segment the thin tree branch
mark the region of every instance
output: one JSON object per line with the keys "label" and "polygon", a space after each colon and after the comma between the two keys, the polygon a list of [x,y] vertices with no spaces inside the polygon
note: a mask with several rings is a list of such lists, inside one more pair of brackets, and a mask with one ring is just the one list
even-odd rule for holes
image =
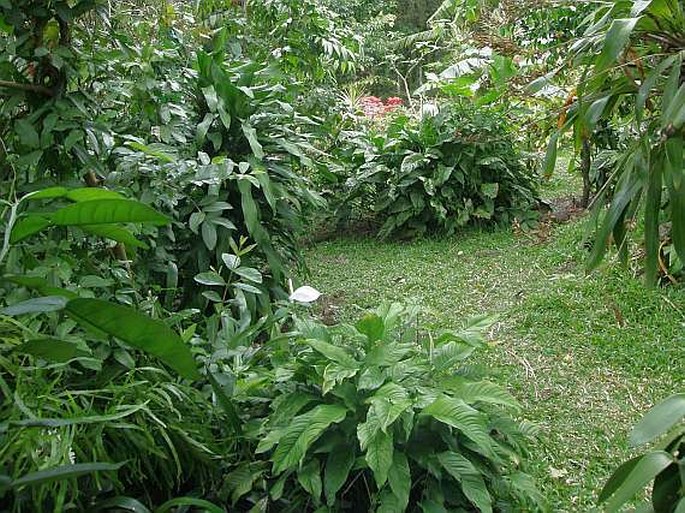
{"label": "thin tree branch", "polygon": [[53,91],[46,87],[37,85],[20,83],[8,81],[0,80],[0,88],[18,89],[19,90],[28,91],[42,94],[46,96],[53,97]]}

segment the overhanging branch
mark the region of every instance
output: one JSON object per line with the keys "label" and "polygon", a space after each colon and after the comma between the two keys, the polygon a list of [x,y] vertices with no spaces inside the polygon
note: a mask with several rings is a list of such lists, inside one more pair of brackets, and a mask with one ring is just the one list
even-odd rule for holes
{"label": "overhanging branch", "polygon": [[8,81],[0,80],[0,88],[5,88],[14,89],[32,92],[38,93],[46,96],[53,97],[53,91],[47,87],[31,84],[27,84]]}

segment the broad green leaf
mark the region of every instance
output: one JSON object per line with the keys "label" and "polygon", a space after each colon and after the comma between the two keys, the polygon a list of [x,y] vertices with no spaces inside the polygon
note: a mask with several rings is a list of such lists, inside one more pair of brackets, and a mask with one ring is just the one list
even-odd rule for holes
{"label": "broad green leaf", "polygon": [[215,115],[211,113],[207,113],[203,119],[204,120],[197,125],[196,136],[199,144],[204,144],[208,132],[215,118]]}
{"label": "broad green leaf", "polygon": [[494,457],[494,453],[491,439],[488,432],[486,419],[482,413],[466,404],[463,400],[441,395],[432,403],[421,411],[422,415],[428,415],[443,423],[453,427],[460,431],[477,445],[480,452],[490,457]]}
{"label": "broad green leaf", "polygon": [[392,432],[385,433],[379,430],[369,442],[366,450],[365,459],[367,463],[373,472],[377,486],[380,488],[386,483],[388,477],[388,473],[393,463],[394,444]]}
{"label": "broad green leaf", "polygon": [[216,91],[212,85],[202,88],[202,92],[205,99],[210,112],[216,112],[218,105],[218,100]]}
{"label": "broad green leaf", "polygon": [[151,318],[131,308],[95,299],[75,299],[68,302],[66,306],[66,312],[79,323],[85,326],[95,328],[119,339],[134,347],[138,348],[158,357],[182,376],[189,379],[198,379],[199,375],[194,359],[189,348],[175,332],[162,322]]}
{"label": "broad green leaf", "polygon": [[400,508],[399,511],[404,511],[408,504],[412,485],[410,467],[406,456],[401,451],[395,451],[393,455],[393,462],[388,473],[388,482],[393,493],[398,500]]}
{"label": "broad green leaf", "polygon": [[233,270],[235,273],[251,282],[259,284],[263,281],[261,273],[256,269],[248,267],[238,267]]}
{"label": "broad green leaf", "polygon": [[371,344],[383,338],[385,331],[385,326],[382,318],[373,313],[367,313],[357,322],[356,326],[357,330],[367,336],[368,339]]}
{"label": "broad green leaf", "polygon": [[517,410],[521,410],[521,405],[506,389],[499,385],[486,381],[475,382],[458,377],[454,377],[444,382],[445,389],[449,391],[452,395],[458,397],[468,404],[480,403],[496,404],[508,407]]}
{"label": "broad green leaf", "polygon": [[483,513],[490,513],[493,511],[492,506],[492,499],[483,478],[472,462],[460,454],[452,451],[446,451],[437,455],[439,461],[442,466],[454,479],[460,483],[464,494],[478,510]]}
{"label": "broad green leaf", "polygon": [[262,146],[258,140],[257,136],[256,131],[249,123],[245,122],[242,125],[242,130],[245,136],[246,137],[254,155],[257,159],[262,160],[264,157],[264,152]]}
{"label": "broad green leaf", "polygon": [[30,313],[43,313],[56,311],[64,309],[67,304],[68,299],[60,295],[55,296],[48,296],[29,299],[4,308],[5,309],[0,310],[0,314],[10,316],[24,315]]}
{"label": "broad green leaf", "polygon": [[73,204],[56,211],[52,216],[53,224],[61,226],[72,226],[117,223],[149,223],[159,225],[168,224],[169,219],[147,205],[132,200],[114,199],[105,199],[107,200],[87,201]]}
{"label": "broad green leaf", "polygon": [[306,341],[307,344],[330,360],[335,362],[346,368],[355,370],[359,368],[359,364],[353,357],[348,354],[346,350],[341,347],[316,339],[311,339]]}
{"label": "broad green leaf", "polygon": [[648,411],[632,430],[630,436],[630,441],[633,446],[637,446],[651,442],[665,434],[671,429],[685,420],[685,393],[681,393],[672,395]]}
{"label": "broad green leaf", "polygon": [[606,511],[611,512],[617,512],[628,501],[641,491],[661,472],[674,462],[673,457],[664,451],[655,451],[629,461],[618,469],[606,484],[599,497],[600,502],[607,500]]}
{"label": "broad green leaf", "polygon": [[201,226],[201,235],[204,243],[208,250],[213,251],[216,247],[218,236],[217,238],[217,233],[216,226],[210,222],[204,221]]}
{"label": "broad green leaf", "polygon": [[56,198],[63,197],[70,191],[66,188],[57,186],[39,190],[28,194],[21,199],[24,200],[34,200],[51,199]]}
{"label": "broad green leaf", "polygon": [[594,71],[595,75],[605,70],[613,64],[621,54],[625,48],[629,40],[633,30],[640,18],[635,17],[624,19],[615,19],[613,20],[604,40],[604,45],[600,54],[595,63]]}
{"label": "broad green leaf", "polygon": [[299,483],[314,499],[314,503],[318,504],[320,501],[322,490],[322,483],[319,459],[313,458],[298,470],[297,477]]}
{"label": "broad green leaf", "polygon": [[234,270],[240,266],[241,262],[240,257],[227,253],[223,253],[221,256],[223,262],[230,270]]}
{"label": "broad green leaf", "polygon": [[128,247],[138,247],[144,249],[148,249],[148,245],[142,241],[138,240],[132,233],[125,228],[110,224],[99,225],[83,225],[79,227],[86,232],[101,237],[121,243]]}
{"label": "broad green leaf", "polygon": [[284,434],[280,439],[272,457],[274,474],[279,474],[287,469],[294,468],[299,465],[312,443],[317,440],[330,425],[341,422],[347,415],[347,411],[345,407],[337,405],[322,404],[303,414],[293,418]]}
{"label": "broad green leaf", "polygon": [[70,360],[78,356],[84,356],[90,353],[80,349],[77,344],[57,339],[46,338],[40,339],[30,340],[13,349],[16,351],[27,354],[53,362],[62,363]]}
{"label": "broad green leaf", "polygon": [[15,130],[21,143],[31,149],[38,149],[40,146],[40,137],[34,126],[26,119],[19,119],[14,123]]}
{"label": "broad green leaf", "polygon": [[181,497],[172,499],[164,503],[155,510],[155,513],[165,513],[175,511],[180,511],[179,507],[192,507],[194,511],[196,508],[207,513],[225,513],[224,509],[206,500],[190,497]]}
{"label": "broad green leaf", "polygon": [[673,513],[685,513],[685,498],[681,498],[676,507]]}
{"label": "broad green leaf", "polygon": [[340,490],[347,480],[356,456],[355,444],[345,444],[338,446],[329,452],[327,458],[324,471],[324,480],[323,485],[327,504],[332,507],[335,503],[335,499],[336,493]]}
{"label": "broad green leaf", "polygon": [[262,294],[262,291],[258,288],[252,285],[245,283],[239,282],[234,284],[234,287],[241,290],[254,294]]}
{"label": "broad green leaf", "polygon": [[218,273],[210,271],[210,272],[199,273],[194,277],[194,281],[204,285],[213,286],[225,286],[226,282]]}
{"label": "broad green leaf", "polygon": [[125,199],[121,194],[107,189],[94,187],[85,187],[83,188],[78,188],[67,191],[66,196],[70,201],[78,202],[113,199]]}
{"label": "broad green leaf", "polygon": [[125,463],[119,463],[115,464],[109,463],[85,463],[64,465],[34,472],[25,475],[20,478],[13,480],[10,486],[13,488],[17,488],[25,486],[44,485],[46,484],[91,474],[102,471],[115,471],[122,467]]}
{"label": "broad green leaf", "polygon": [[10,237],[10,243],[14,244],[32,235],[41,231],[51,225],[51,221],[45,216],[38,214],[27,214],[27,215],[19,218],[12,228],[12,231]]}
{"label": "broad green leaf", "polygon": [[231,502],[234,506],[242,496],[252,491],[254,480],[260,476],[254,472],[251,466],[251,463],[244,463],[233,470],[225,477],[224,484],[231,495]]}

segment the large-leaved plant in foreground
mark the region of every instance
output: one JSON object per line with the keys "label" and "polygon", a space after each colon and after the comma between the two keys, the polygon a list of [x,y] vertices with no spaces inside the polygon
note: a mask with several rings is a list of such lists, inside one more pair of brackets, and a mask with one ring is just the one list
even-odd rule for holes
{"label": "large-leaved plant in foreground", "polygon": [[[268,462],[252,461],[236,468],[227,481],[227,491],[240,509],[252,503],[271,504],[279,511],[367,511],[390,512],[413,511],[519,511],[545,507],[532,481],[521,466],[530,427],[512,417],[521,409],[515,399],[503,388],[491,382],[475,378],[464,362],[484,341],[482,331],[491,323],[486,319],[477,319],[461,332],[449,332],[433,337],[417,330],[415,312],[393,304],[363,316],[355,325],[341,325],[329,328],[307,319],[295,322],[298,334],[290,344],[280,340],[265,346],[261,366],[268,360],[270,365],[248,372],[236,383],[237,397],[252,404],[253,412],[262,410],[263,420],[245,431],[259,443],[255,452]],[[271,387],[270,397],[265,397],[263,386]],[[254,384],[258,378],[263,387],[256,391]]]}

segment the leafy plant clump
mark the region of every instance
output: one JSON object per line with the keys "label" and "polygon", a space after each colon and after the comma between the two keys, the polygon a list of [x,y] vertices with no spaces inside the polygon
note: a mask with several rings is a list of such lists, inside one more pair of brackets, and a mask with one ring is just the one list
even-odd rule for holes
{"label": "leafy plant clump", "polygon": [[515,219],[529,220],[537,198],[534,173],[525,166],[508,127],[496,109],[482,108],[476,111],[461,104],[427,115],[418,121],[402,115],[394,118],[384,133],[370,133],[369,144],[359,144],[358,137],[351,139],[358,144],[358,152],[346,158],[356,167],[347,181],[350,191],[345,203],[346,207],[362,198],[371,202],[369,206],[382,224],[379,236],[402,235],[416,236],[428,233],[451,234],[467,224],[510,223]]}
{"label": "leafy plant clump", "polygon": [[[263,418],[246,434],[258,442],[256,453],[268,461],[248,461],[237,467],[226,480],[234,504],[242,507],[254,503],[272,504],[279,511],[319,511],[519,511],[544,506],[530,478],[520,469],[530,428],[512,417],[520,408],[514,398],[504,389],[488,381],[475,378],[464,361],[483,344],[482,330],[490,324],[486,319],[477,319],[461,332],[446,332],[434,338],[417,330],[415,311],[395,304],[365,315],[356,325],[341,325],[329,328],[307,319],[296,320],[297,336],[287,345],[277,340],[268,345],[268,356],[262,355],[260,367],[255,366],[238,379],[235,390],[242,390],[241,409],[251,408],[254,416]],[[260,391],[253,387],[259,381]]]}

